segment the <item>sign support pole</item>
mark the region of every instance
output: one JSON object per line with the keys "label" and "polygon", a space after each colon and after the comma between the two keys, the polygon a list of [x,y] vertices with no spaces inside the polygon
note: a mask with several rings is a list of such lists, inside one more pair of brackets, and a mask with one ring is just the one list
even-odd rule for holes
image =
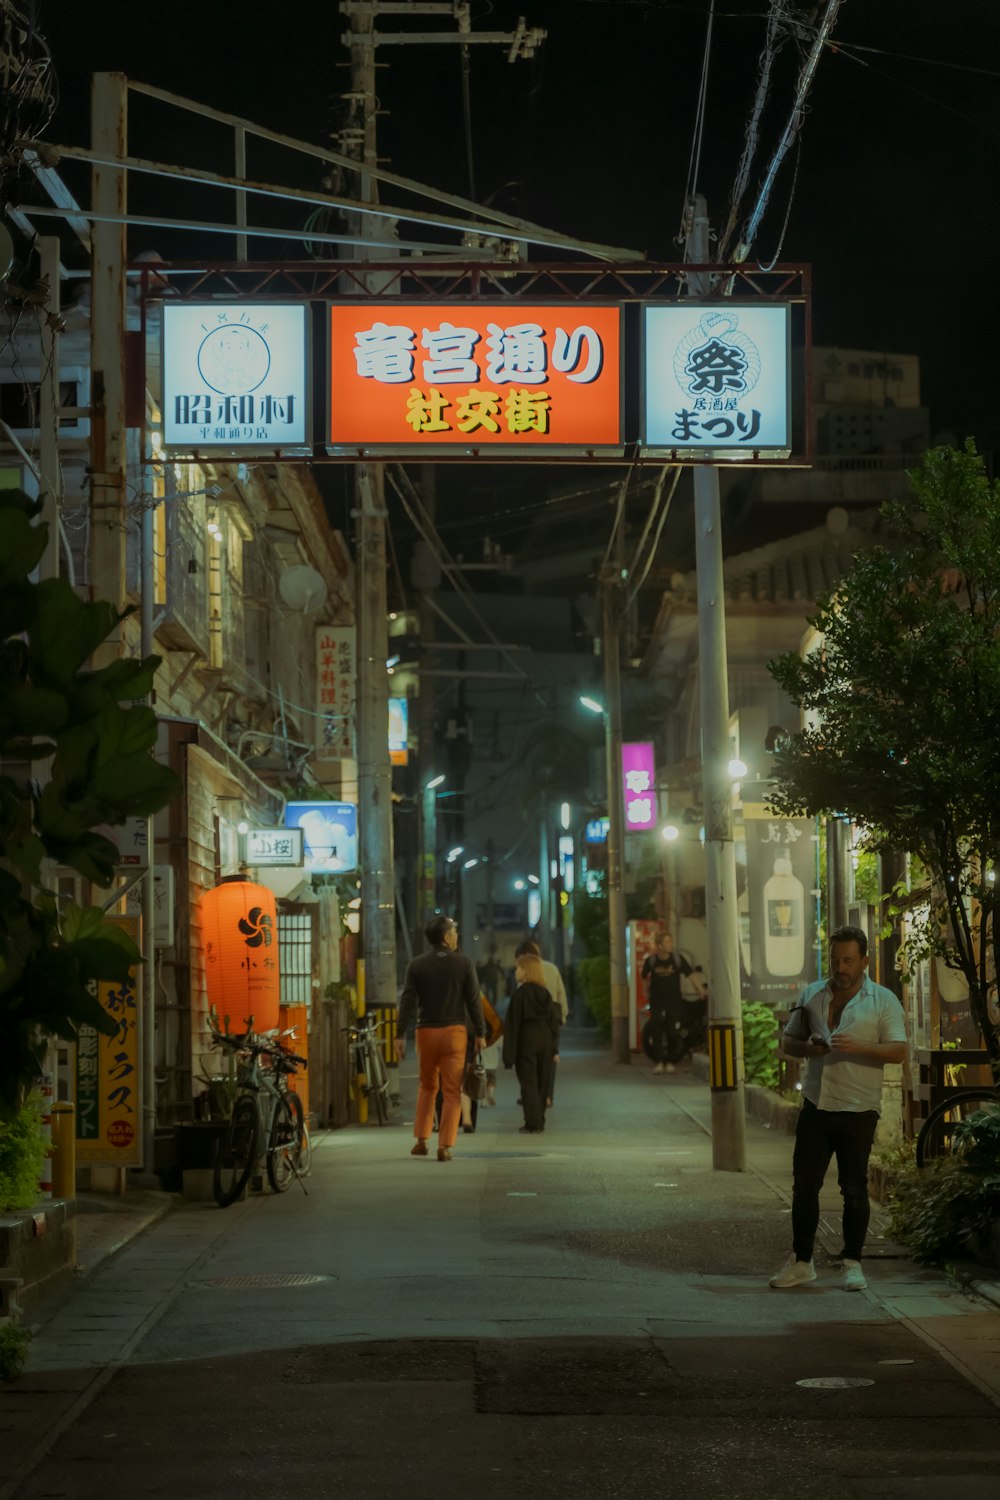
{"label": "sign support pole", "polygon": [[[732,821],[732,792],[729,774],[729,713],[725,599],[718,467],[695,466],[694,477],[703,794],[705,837],[706,912],[709,954],[709,1050],[712,1063],[711,1082],[713,1166],[717,1170],[744,1171],[746,1144],[737,893]],[[710,262],[708,217],[704,197],[696,195],[689,206],[688,260],[703,264]],[[692,275],[688,278],[692,295],[708,295],[707,277]]]}

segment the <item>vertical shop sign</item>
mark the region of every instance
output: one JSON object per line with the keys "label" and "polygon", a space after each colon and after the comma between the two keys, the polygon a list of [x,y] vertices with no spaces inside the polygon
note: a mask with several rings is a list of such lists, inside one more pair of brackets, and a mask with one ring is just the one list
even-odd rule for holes
{"label": "vertical shop sign", "polygon": [[[76,1050],[76,1077],[77,1161],[82,1165],[108,1165],[131,1168],[142,1164],[140,1037],[141,1033],[137,970],[131,969],[126,981],[96,984],[98,1002],[116,1025],[112,1036],[102,1035],[89,1025],[80,1027]],[[138,944],[140,927],[138,917],[109,918]]]}
{"label": "vertical shop sign", "polygon": [[746,901],[741,903],[748,918],[748,944],[744,944],[744,998],[774,1003],[793,1002],[802,986],[816,978],[816,829],[812,819],[782,817],[770,810],[764,802],[743,802],[743,813],[746,844]]}
{"label": "vertical shop sign", "polygon": [[354,754],[355,677],[355,627],[322,626],[316,631],[317,747],[323,756],[333,759],[351,759]]}
{"label": "vertical shop sign", "polygon": [[654,748],[651,742],[623,743],[621,754],[622,758],[622,781],[626,831],[643,831],[651,829],[656,822],[657,808],[655,777]]}

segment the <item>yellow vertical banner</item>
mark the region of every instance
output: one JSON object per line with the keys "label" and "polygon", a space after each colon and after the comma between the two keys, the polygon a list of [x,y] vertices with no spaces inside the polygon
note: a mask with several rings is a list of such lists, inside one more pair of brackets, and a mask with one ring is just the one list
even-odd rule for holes
{"label": "yellow vertical banner", "polygon": [[[108,1165],[125,1168],[142,1165],[141,1092],[141,1027],[137,969],[133,968],[123,982],[99,982],[96,988],[99,1002],[116,1026],[113,1035],[105,1036],[88,1026],[81,1026],[75,1051],[76,1117],[76,1153],[78,1165]],[[139,944],[140,923],[138,917],[108,918]]]}

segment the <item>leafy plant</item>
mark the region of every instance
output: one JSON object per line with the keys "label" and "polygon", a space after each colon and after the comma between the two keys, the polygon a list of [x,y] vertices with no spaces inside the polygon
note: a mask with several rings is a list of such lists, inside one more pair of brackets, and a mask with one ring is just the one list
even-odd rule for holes
{"label": "leafy plant", "polygon": [[912,1168],[897,1177],[891,1200],[890,1227],[892,1235],[906,1245],[916,1260],[933,1263],[970,1252],[970,1242],[987,1234],[1000,1216],[1000,1170],[987,1175],[970,1170],[960,1154],[935,1159],[922,1169]]}
{"label": "leafy plant", "polygon": [[585,958],[579,962],[577,971],[579,975],[586,1004],[604,1036],[610,1037],[611,1027],[610,958],[605,954]]}
{"label": "leafy plant", "polygon": [[27,1098],[21,1108],[10,1118],[0,1117],[0,1212],[30,1207],[38,1200],[41,1175],[47,1148],[42,1134],[40,1098],[35,1092]]}
{"label": "leafy plant", "polygon": [[150,693],[159,658],[117,659],[94,671],[83,666],[124,617],[108,602],[85,603],[65,580],[30,580],[46,546],[48,526],[34,523],[41,505],[17,491],[0,491],[0,830],[0,1114],[11,1119],[36,1080],[49,1036],[72,1040],[83,1023],[109,1035],[114,1029],[94,993],[95,981],[122,981],[141,957],[134,943],[96,907],[58,906],[55,895],[39,887],[43,859],[69,867],[101,887],[112,884],[117,850],[98,828],[155,812],[182,789],[176,776],[151,756],[157,733],[154,710],[134,702]]}
{"label": "leafy plant", "polygon": [[776,1019],[772,1008],[763,1002],[742,1002],[742,1020],[745,1076],[747,1082],[773,1089],[778,1086],[778,1036]]}
{"label": "leafy plant", "polygon": [[0,1382],[10,1382],[17,1378],[25,1364],[31,1337],[27,1330],[12,1322],[0,1324]]}
{"label": "leafy plant", "polygon": [[808,715],[810,727],[791,737],[775,757],[776,787],[771,800],[780,811],[794,815],[846,815],[864,827],[868,850],[906,850],[920,858],[927,883],[921,930],[924,947],[961,971],[968,985],[972,1013],[1000,1069],[1000,1035],[989,1005],[989,981],[995,969],[996,869],[1000,861],[1000,781],[995,772],[1000,734],[1000,485],[989,480],[971,441],[961,452],[943,446],[928,451],[909,476],[913,494],[882,509],[892,544],[860,553],[836,595],[822,600],[812,621],[823,646],[803,656],[792,652],[768,664],[773,677]]}

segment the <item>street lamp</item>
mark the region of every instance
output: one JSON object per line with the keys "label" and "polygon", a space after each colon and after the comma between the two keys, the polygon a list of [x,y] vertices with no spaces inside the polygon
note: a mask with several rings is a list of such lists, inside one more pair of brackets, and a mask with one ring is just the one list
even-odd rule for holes
{"label": "street lamp", "polygon": [[596,714],[604,715],[604,705],[589,696],[581,695],[578,700],[583,707]]}
{"label": "street lamp", "polygon": [[680,835],[680,830],[675,824],[665,824],[661,830],[661,836],[666,842],[671,843],[677,840]]}
{"label": "street lamp", "polygon": [[748,770],[747,764],[741,759],[737,757],[734,757],[729,760],[727,768],[730,778],[734,781],[739,781],[746,777]]}

